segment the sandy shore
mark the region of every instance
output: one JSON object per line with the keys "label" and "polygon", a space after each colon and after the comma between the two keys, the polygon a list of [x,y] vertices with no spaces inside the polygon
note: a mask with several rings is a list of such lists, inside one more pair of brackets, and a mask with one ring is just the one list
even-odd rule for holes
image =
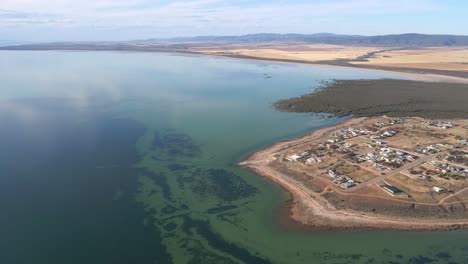
{"label": "sandy shore", "polygon": [[[152,52],[175,54],[191,56],[205,56],[241,60],[260,61],[284,64],[297,64],[351,69],[372,71],[403,76],[419,81],[438,82],[468,83],[468,71],[454,70],[440,70],[427,68],[401,67],[384,65],[379,63],[367,64],[354,64],[347,60],[329,58],[326,60],[307,60],[307,58],[302,58],[290,59],[274,57],[262,57],[249,55],[245,55],[233,53],[228,50],[220,50],[220,52],[209,52],[197,49],[180,49],[157,47],[126,47],[127,49],[120,47],[117,49],[110,46],[95,48],[97,47],[82,47],[78,46],[64,47],[0,47],[0,50],[61,50],[81,52],[92,51],[107,51],[131,53],[134,52],[141,52],[154,53]],[[435,61],[427,63],[435,63],[439,63]]]}
{"label": "sandy shore", "polygon": [[[285,64],[296,64],[329,67],[371,71],[402,76],[418,81],[437,82],[462,83],[468,83],[468,78],[448,75],[446,74],[437,74],[433,71],[429,69],[408,68],[388,67],[389,69],[384,69],[387,67],[380,68],[376,65],[366,66],[368,65],[343,64],[337,63],[334,61],[325,62],[317,61],[310,61],[290,60],[271,58],[244,56],[224,54],[225,55],[217,54],[207,54],[199,52],[193,52],[192,55],[210,56],[211,57],[227,58],[239,60],[262,61]],[[468,73],[464,74],[468,76]]]}
{"label": "sandy shore", "polygon": [[268,165],[278,153],[292,146],[309,141],[341,126],[350,126],[361,121],[364,118],[352,118],[333,126],[314,131],[302,137],[288,141],[276,143],[251,155],[245,160],[238,164],[248,168],[257,174],[265,177],[283,188],[290,193],[291,198],[289,203],[290,207],[290,217],[305,227],[320,229],[371,229],[394,230],[451,230],[464,229],[468,228],[468,219],[456,219],[452,220],[444,219],[428,219],[401,217],[394,217],[354,211],[350,210],[337,209],[318,193],[306,188],[302,183]]}

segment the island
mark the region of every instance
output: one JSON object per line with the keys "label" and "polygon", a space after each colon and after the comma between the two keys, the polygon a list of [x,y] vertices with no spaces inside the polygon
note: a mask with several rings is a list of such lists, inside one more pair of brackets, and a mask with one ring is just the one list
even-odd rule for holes
{"label": "island", "polygon": [[278,184],[291,194],[289,214],[292,218],[305,227],[319,229],[353,229],[358,228],[404,230],[454,230],[468,227],[468,105],[468,85],[464,84],[422,82],[418,81],[381,79],[383,80],[343,80],[326,82],[316,93],[279,101],[274,105],[278,110],[298,112],[325,112],[337,116],[351,116],[344,121],[334,126],[317,130],[297,139],[277,143],[253,154],[239,164]]}

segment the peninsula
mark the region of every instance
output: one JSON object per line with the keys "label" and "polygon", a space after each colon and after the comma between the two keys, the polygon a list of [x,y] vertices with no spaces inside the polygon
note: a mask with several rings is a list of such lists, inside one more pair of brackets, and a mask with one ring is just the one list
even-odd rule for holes
{"label": "peninsula", "polygon": [[278,110],[300,112],[326,112],[339,116],[354,115],[343,123],[315,131],[300,138],[275,144],[252,155],[240,164],[280,185],[291,194],[291,217],[308,227],[341,229],[358,228],[411,230],[450,230],[468,227],[468,109],[466,101],[468,97],[468,84],[436,83],[385,79],[378,80],[332,81],[314,93],[300,97],[279,101],[274,105]]}

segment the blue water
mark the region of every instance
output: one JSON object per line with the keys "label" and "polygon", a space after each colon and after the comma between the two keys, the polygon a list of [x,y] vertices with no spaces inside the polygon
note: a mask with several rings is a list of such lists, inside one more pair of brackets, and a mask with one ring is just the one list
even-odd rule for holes
{"label": "blue water", "polygon": [[376,72],[332,67],[285,64],[157,53],[18,51],[1,51],[0,57],[0,257],[1,263],[468,263],[468,242],[466,232],[409,233],[405,232],[301,232],[278,225],[278,210],[288,196],[278,187],[234,164],[253,151],[281,139],[292,138],[314,129],[335,124],[341,120],[318,114],[278,113],[270,105],[277,100],[301,95],[317,88],[321,80],[336,79],[402,78]]}

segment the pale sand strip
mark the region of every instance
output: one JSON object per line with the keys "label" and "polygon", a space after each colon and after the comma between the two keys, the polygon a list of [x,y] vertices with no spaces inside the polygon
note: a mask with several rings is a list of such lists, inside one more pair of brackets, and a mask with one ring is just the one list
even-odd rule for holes
{"label": "pale sand strip", "polygon": [[[460,83],[468,83],[468,79],[466,78],[443,75],[434,74],[426,73],[411,73],[403,71],[397,71],[360,67],[347,66],[327,64],[328,63],[322,63],[318,61],[303,62],[298,60],[299,61],[286,61],[279,59],[275,58],[259,57],[250,57],[246,58],[227,55],[213,54],[196,51],[193,55],[199,55],[212,57],[227,58],[236,60],[253,61],[258,61],[275,63],[280,64],[298,64],[319,67],[342,68],[347,69],[351,69],[359,71],[368,71],[379,72],[385,74],[389,74],[401,76],[410,78],[414,80],[429,82],[437,82]],[[424,71],[424,69],[419,69],[415,68],[414,70]],[[376,66],[380,66],[377,63]]]}

